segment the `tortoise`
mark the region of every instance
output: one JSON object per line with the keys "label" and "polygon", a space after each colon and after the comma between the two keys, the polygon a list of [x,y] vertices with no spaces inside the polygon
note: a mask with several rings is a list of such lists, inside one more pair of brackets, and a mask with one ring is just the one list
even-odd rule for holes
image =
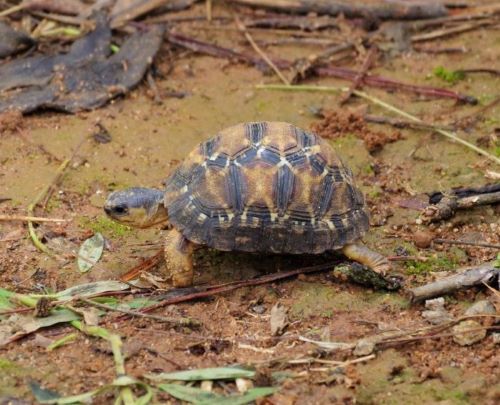
{"label": "tortoise", "polygon": [[327,251],[340,250],[349,258],[364,264],[382,275],[390,268],[386,258],[358,242],[369,228],[368,211],[362,194],[355,184],[352,173],[328,143],[317,135],[285,122],[249,122],[230,127],[198,145],[166,180],[164,190],[136,187],[113,192],[108,197],[103,209],[109,217],[124,224],[144,228],[163,223],[172,225],[166,237],[165,246],[166,267],[175,287],[192,286],[193,278],[192,252],[194,247],[204,245],[218,250],[285,254],[320,254]]}

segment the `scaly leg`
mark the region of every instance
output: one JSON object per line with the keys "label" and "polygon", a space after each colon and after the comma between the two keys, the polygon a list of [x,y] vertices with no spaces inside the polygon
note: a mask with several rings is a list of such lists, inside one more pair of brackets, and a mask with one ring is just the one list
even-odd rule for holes
{"label": "scaly leg", "polygon": [[367,247],[361,244],[352,243],[344,246],[342,250],[343,254],[349,258],[362,264],[370,268],[374,271],[382,275],[385,275],[392,268],[387,258],[380,254],[371,250]]}
{"label": "scaly leg", "polygon": [[167,271],[172,279],[172,283],[174,287],[186,287],[192,285],[194,276],[193,271],[192,255],[193,247],[192,243],[185,238],[179,231],[174,228],[169,231],[166,238],[164,252]]}

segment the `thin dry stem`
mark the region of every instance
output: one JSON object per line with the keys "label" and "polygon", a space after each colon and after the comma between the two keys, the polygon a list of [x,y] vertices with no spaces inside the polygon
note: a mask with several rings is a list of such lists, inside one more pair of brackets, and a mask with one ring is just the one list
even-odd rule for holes
{"label": "thin dry stem", "polygon": [[267,55],[256,43],[253,38],[250,34],[245,26],[240,20],[238,16],[235,13],[233,16],[235,23],[238,28],[244,35],[247,40],[253,48],[259,55],[269,66],[276,74],[284,84],[289,86],[290,82],[283,74],[279,69]]}
{"label": "thin dry stem", "polygon": [[27,222],[25,221],[40,222],[69,222],[70,220],[63,219],[57,218],[50,218],[33,216],[13,215],[0,215],[0,221],[20,221]]}

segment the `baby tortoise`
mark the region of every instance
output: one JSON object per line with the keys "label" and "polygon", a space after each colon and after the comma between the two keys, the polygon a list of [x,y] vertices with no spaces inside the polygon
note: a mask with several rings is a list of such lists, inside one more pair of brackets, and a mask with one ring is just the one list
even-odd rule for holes
{"label": "baby tortoise", "polygon": [[351,170],[345,165],[328,143],[318,136],[284,122],[251,122],[230,127],[196,147],[176,170],[167,178],[165,191],[145,188],[131,188],[110,194],[103,209],[111,218],[124,224],[143,228],[167,222],[172,225],[165,242],[166,267],[175,287],[188,286],[193,282],[192,250],[195,245],[203,245],[224,251],[301,254],[318,254],[331,250],[340,250],[348,257],[365,265],[383,275],[390,267],[386,258],[357,242],[369,228],[367,208],[360,190],[355,186]]}

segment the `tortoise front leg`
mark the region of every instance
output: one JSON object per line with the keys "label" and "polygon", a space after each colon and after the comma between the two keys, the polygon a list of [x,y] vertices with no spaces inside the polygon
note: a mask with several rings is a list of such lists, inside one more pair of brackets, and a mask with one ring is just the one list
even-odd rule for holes
{"label": "tortoise front leg", "polygon": [[392,268],[387,258],[380,254],[371,250],[367,247],[361,244],[352,243],[344,246],[342,250],[343,254],[349,258],[362,264],[370,268],[374,271],[382,275],[385,275]]}
{"label": "tortoise front leg", "polygon": [[192,258],[193,244],[182,235],[179,231],[174,228],[169,231],[166,237],[164,250],[165,254],[166,269],[172,280],[173,287],[186,287],[192,285],[194,276]]}

